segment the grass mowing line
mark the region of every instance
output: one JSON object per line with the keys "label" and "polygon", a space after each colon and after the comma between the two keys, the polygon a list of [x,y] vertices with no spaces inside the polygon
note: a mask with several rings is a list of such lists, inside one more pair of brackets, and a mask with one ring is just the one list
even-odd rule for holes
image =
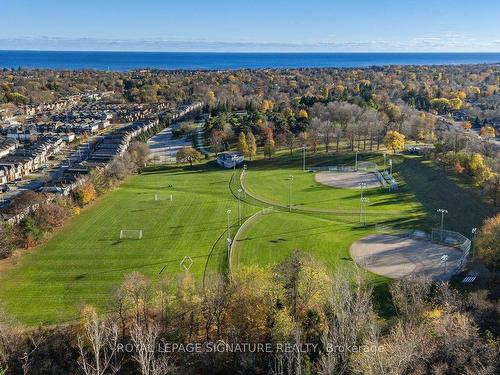
{"label": "grass mowing line", "polygon": [[[157,281],[160,269],[165,266],[163,273],[174,275],[181,272],[179,263],[186,254],[195,260],[191,270],[194,276],[200,279],[212,269],[219,271],[221,263],[225,262],[224,254],[215,251],[210,254],[212,247],[226,227],[226,211],[231,208],[235,213],[236,203],[232,195],[227,191],[228,171],[203,166],[154,168],[132,177],[117,189],[109,193],[69,222],[60,232],[34,252],[23,257],[20,262],[0,276],[0,298],[9,312],[22,322],[30,325],[55,323],[61,321],[69,321],[77,316],[79,307],[86,303],[93,304],[104,313],[112,289],[121,283],[124,275],[132,271],[139,271]],[[141,241],[118,241],[118,234],[121,229],[135,228],[143,229],[144,237]],[[154,202],[154,192],[167,192],[169,183],[173,185],[174,201]]]}
{"label": "grass mowing line", "polygon": [[[279,202],[267,199],[263,197],[257,195],[249,190],[249,189],[245,184],[246,174],[243,170],[240,176],[240,184],[245,193],[254,199],[264,204],[273,206],[279,209],[285,210],[289,210],[289,206]],[[313,212],[330,214],[349,215],[358,214],[360,210],[334,209],[324,209],[312,207],[301,207],[296,205],[292,205],[291,210],[294,211]],[[385,211],[370,210],[370,213],[374,215],[394,215],[396,216],[404,214],[414,214],[419,211],[413,210],[383,210]]]}
{"label": "grass mowing line", "polygon": [[233,238],[230,248],[228,263],[228,269],[231,276],[233,254],[237,246],[240,237],[247,231],[251,228],[251,226],[256,219],[262,216],[267,214],[271,214],[272,208],[265,208],[260,211],[256,212],[256,213],[245,220],[236,233]]}

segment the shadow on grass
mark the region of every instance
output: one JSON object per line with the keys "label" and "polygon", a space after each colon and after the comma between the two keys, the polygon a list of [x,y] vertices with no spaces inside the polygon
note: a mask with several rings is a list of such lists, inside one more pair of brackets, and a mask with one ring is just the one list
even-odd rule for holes
{"label": "shadow on grass", "polygon": [[476,192],[471,188],[466,188],[458,185],[447,177],[446,172],[431,165],[423,163],[421,158],[415,158],[399,157],[396,167],[397,173],[406,183],[407,188],[413,193],[423,206],[428,213],[425,219],[425,224],[428,229],[439,225],[440,217],[436,211],[437,209],[442,208],[447,209],[449,213],[445,218],[445,227],[460,232],[466,236],[470,236],[472,228],[481,226],[485,218],[492,216],[497,212],[492,206],[482,201]]}

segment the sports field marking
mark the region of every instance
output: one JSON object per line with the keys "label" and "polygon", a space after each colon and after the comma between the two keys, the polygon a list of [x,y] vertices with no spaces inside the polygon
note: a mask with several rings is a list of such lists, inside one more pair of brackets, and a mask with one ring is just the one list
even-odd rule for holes
{"label": "sports field marking", "polygon": [[[373,234],[353,243],[350,249],[351,256],[355,262],[374,273],[396,279],[412,276],[436,280],[449,280],[455,273],[460,266],[460,260],[463,252],[455,248],[435,243],[430,241],[384,234]],[[443,256],[447,256],[445,265],[442,260]]]}
{"label": "sports field marking", "polygon": [[316,182],[329,186],[333,187],[350,189],[359,188],[360,183],[365,183],[367,188],[377,188],[381,186],[380,182],[375,173],[369,172],[356,171],[350,172],[336,172],[325,171],[316,173],[315,178]]}

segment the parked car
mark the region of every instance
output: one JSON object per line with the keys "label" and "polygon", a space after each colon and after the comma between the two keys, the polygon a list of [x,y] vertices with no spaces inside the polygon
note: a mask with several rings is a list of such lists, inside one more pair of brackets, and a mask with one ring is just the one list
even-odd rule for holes
{"label": "parked car", "polygon": [[407,153],[412,154],[421,154],[421,148],[419,147],[408,147],[407,152]]}

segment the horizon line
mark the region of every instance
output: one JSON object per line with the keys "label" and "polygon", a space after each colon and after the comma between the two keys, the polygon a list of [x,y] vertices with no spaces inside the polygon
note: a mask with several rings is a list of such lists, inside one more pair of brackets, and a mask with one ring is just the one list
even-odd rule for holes
{"label": "horizon line", "polygon": [[167,51],[155,50],[122,50],[80,49],[63,49],[59,50],[55,49],[6,49],[0,48],[0,52],[82,52],[105,53],[184,53],[188,54],[207,53],[230,54],[500,54],[500,51],[389,51],[391,50],[385,51],[251,51],[218,51],[214,50],[184,51],[179,51],[171,50]]}

